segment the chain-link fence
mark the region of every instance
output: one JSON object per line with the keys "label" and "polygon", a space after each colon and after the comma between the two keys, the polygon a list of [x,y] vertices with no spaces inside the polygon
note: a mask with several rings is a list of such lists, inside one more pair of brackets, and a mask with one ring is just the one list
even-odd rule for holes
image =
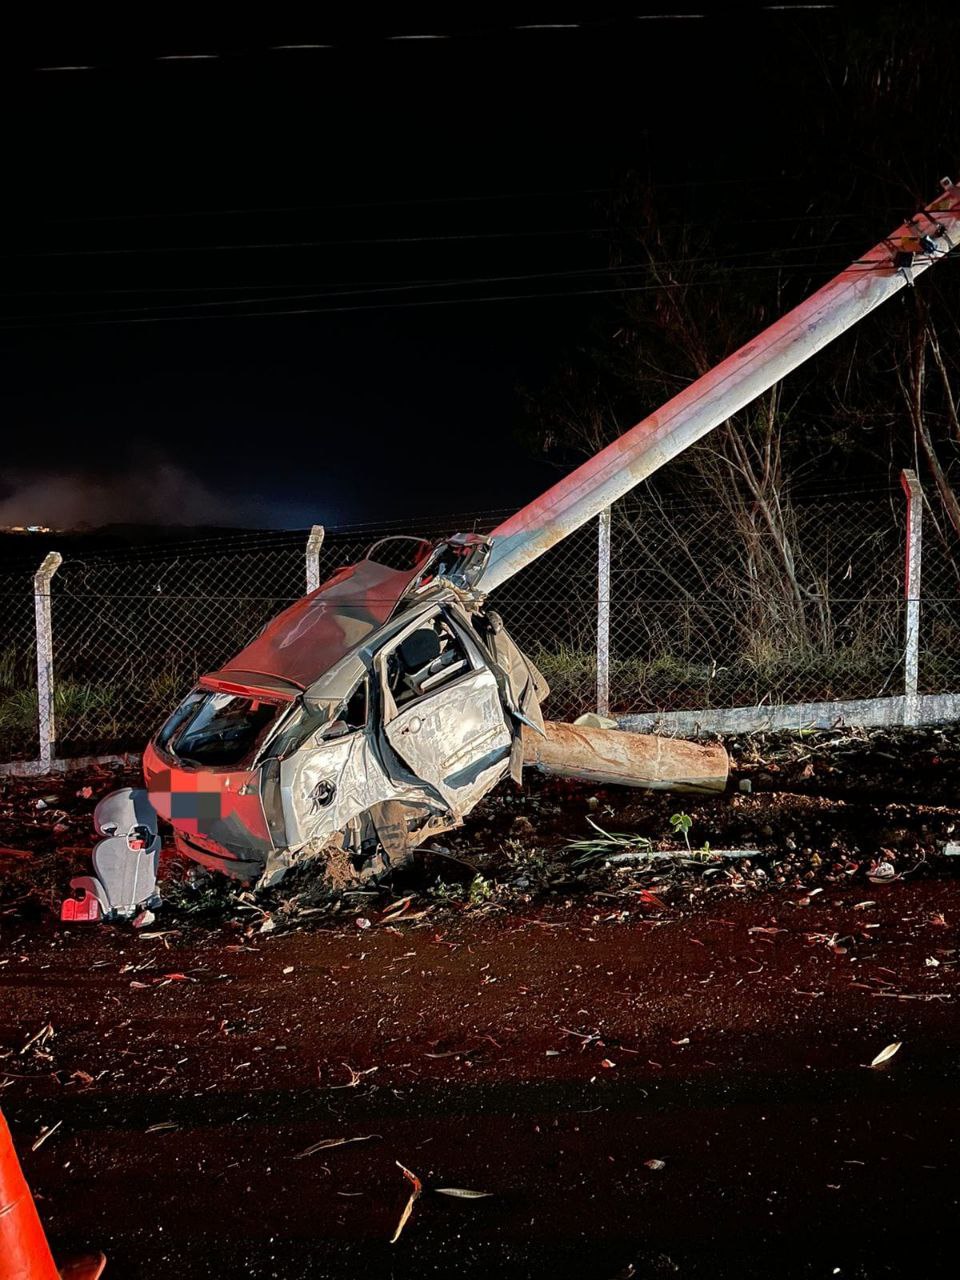
{"label": "chain-link fence", "polygon": [[[794,504],[788,524],[766,522],[759,509],[746,514],[746,525],[732,530],[729,510],[692,503],[669,506],[627,501],[613,509],[609,581],[609,706],[614,714],[864,698],[902,692],[904,621],[904,519],[900,493]],[[594,705],[597,662],[597,531],[593,525],[563,543],[501,588],[502,611],[517,639],[538,660],[554,689],[550,713],[568,717]]]}
{"label": "chain-link fence", "polygon": [[[866,698],[904,692],[904,561],[906,529],[903,495],[897,491],[793,503],[788,513],[765,511],[761,503],[732,510],[691,501],[666,505],[629,498],[612,510],[608,598],[598,589],[598,531],[595,521],[567,538],[495,591],[492,600],[516,640],[543,670],[553,689],[546,709],[553,718],[570,718],[597,706],[598,630],[609,670],[609,705],[614,714]],[[268,619],[305,592],[307,532],[263,533],[159,543],[150,548],[66,558],[51,583],[56,754],[61,757],[139,749],[195,680],[237,652]],[[34,757],[38,749],[33,577],[25,572],[0,577],[0,760]],[[919,665],[920,693],[960,691],[960,549],[936,521],[928,518],[924,533]],[[499,518],[493,515],[409,527],[328,531],[319,556],[319,580],[357,559],[377,537],[401,531],[435,539],[458,528],[489,530]],[[603,647],[603,614],[608,616],[609,646]]]}
{"label": "chain-link fence", "polygon": [[33,573],[25,569],[0,575],[0,760],[35,757],[39,751],[35,617]]}
{"label": "chain-link fence", "polygon": [[960,548],[953,537],[928,518],[924,533],[921,598],[919,660],[919,692],[930,693],[960,689]]}

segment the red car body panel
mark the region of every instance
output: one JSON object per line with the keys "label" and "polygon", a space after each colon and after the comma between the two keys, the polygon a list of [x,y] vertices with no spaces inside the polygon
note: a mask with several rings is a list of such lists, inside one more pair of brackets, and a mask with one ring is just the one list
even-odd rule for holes
{"label": "red car body panel", "polygon": [[242,673],[248,688],[258,674],[286,682],[303,690],[388,620],[406,589],[416,577],[420,567],[396,571],[369,559],[337,572],[329,581],[272,619],[258,636],[220,669],[210,674],[210,680],[230,683],[232,673]]}
{"label": "red car body panel", "polygon": [[190,856],[216,870],[224,870],[224,863],[248,863],[252,851],[258,851],[264,859],[273,847],[260,796],[259,769],[208,769],[171,764],[161,756],[154,744],[150,743],[144,752],[143,763],[145,783],[152,803],[158,814],[170,822],[180,842],[185,843]]}

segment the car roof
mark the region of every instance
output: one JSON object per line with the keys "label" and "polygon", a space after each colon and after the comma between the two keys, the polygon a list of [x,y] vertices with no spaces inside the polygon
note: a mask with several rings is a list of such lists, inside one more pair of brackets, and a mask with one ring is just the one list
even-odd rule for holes
{"label": "car roof", "polygon": [[367,558],[334,574],[326,583],[273,618],[253,641],[207,678],[212,681],[238,682],[250,687],[260,687],[258,682],[265,679],[267,688],[278,680],[304,691],[339,661],[353,651],[390,618],[404,594],[423,569],[422,561],[412,568],[396,570]]}

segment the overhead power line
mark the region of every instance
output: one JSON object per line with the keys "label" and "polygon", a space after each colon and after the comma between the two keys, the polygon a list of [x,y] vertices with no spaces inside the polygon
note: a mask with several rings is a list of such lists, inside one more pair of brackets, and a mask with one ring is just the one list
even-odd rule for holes
{"label": "overhead power line", "polygon": [[504,240],[534,237],[559,237],[598,234],[608,229],[603,227],[588,228],[534,229],[513,231],[444,233],[409,236],[369,237],[319,240],[253,242],[203,245],[116,247],[28,250],[20,252],[0,254],[1,258],[46,258],[112,256],[137,256],[161,254],[230,252],[244,250],[267,250],[378,245],[383,244],[413,244],[455,241]]}
{"label": "overhead power line", "polygon": [[102,288],[98,286],[68,290],[2,290],[0,297],[33,297],[94,296],[124,294],[210,293],[267,290],[311,289],[309,296],[320,296],[320,289],[334,297],[361,294],[431,289],[537,280],[576,278],[609,275],[628,275],[652,270],[674,270],[696,265],[713,265],[725,269],[741,260],[795,253],[807,253],[821,249],[837,250],[860,242],[828,242],[784,246],[772,249],[745,250],[726,253],[613,265],[572,268],[558,271],[544,271],[467,277],[421,278],[405,281],[389,280],[325,282],[321,285],[310,285],[304,281],[277,283],[162,286],[149,285]]}
{"label": "overhead power line", "polygon": [[470,194],[361,201],[333,202],[317,205],[256,206],[215,209],[149,211],[80,215],[67,218],[49,218],[44,221],[52,225],[70,224],[103,221],[153,220],[283,213],[305,214],[324,211],[358,209],[503,202],[513,200],[566,199],[577,196],[608,194],[617,189],[610,187],[594,187],[567,191],[511,192]]}
{"label": "overhead power line", "polygon": [[[730,21],[725,15],[707,13],[701,10],[667,10],[662,13],[598,17],[586,14],[580,19],[554,22],[494,24],[437,30],[363,32],[358,38],[348,33],[332,39],[312,38],[308,40],[215,49],[207,47],[165,49],[132,57],[76,60],[62,63],[51,62],[33,67],[32,72],[47,74],[101,71],[160,64],[166,68],[186,64],[198,71],[251,57],[276,56],[285,57],[365,50],[375,47],[426,45],[442,48],[464,42],[516,37],[523,41],[555,38],[567,40],[578,34],[623,34],[644,31],[651,24],[681,22]],[[828,11],[838,8],[836,4],[799,4],[755,5],[744,11],[749,19],[763,16]]]}
{"label": "overhead power line", "polygon": [[[724,279],[714,278],[662,284],[629,285],[587,289],[519,294],[513,293],[445,298],[438,298],[315,307],[286,307],[269,310],[220,312],[216,314],[137,315],[124,316],[116,310],[104,313],[107,319],[85,318],[99,313],[76,313],[62,317],[50,316],[40,317],[32,324],[29,318],[0,318],[0,329],[41,328],[76,324],[86,326],[228,319],[252,319],[285,316],[335,314],[365,311],[375,311],[534,300],[543,301],[566,298],[651,292],[724,285]],[[754,264],[730,269],[744,273],[784,271],[784,264]],[[791,269],[838,270],[845,264],[791,263]],[[228,307],[229,301],[211,304],[185,303],[178,311],[193,311],[210,306]],[[887,268],[887,264],[864,262],[861,267],[865,272]],[[291,298],[275,299],[266,298],[254,300],[262,307],[276,301],[295,301]],[[237,300],[233,305],[250,305],[252,300]]]}

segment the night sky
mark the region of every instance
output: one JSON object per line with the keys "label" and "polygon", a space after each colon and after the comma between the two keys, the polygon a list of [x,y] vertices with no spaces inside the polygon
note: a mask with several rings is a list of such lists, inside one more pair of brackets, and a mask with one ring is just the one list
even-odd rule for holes
{"label": "night sky", "polygon": [[[0,524],[137,521],[298,527],[513,508],[556,479],[556,461],[537,457],[524,438],[524,398],[550,383],[569,351],[616,323],[609,288],[610,231],[619,191],[636,179],[672,194],[678,209],[737,220],[758,207],[787,218],[812,187],[830,186],[840,207],[851,145],[838,119],[836,154],[811,156],[803,147],[811,111],[830,110],[821,68],[821,48],[858,22],[882,20],[841,6],[776,10],[758,5],[706,17],[619,18],[592,7],[552,6],[496,19],[402,17],[394,26],[346,25],[319,13],[307,27],[262,17],[256,32],[162,28],[130,39],[50,34],[8,45],[4,54],[7,115],[0,361],[5,467],[0,494]],[[880,235],[895,224],[886,209],[867,222]],[[741,249],[757,234],[744,227]]]}

